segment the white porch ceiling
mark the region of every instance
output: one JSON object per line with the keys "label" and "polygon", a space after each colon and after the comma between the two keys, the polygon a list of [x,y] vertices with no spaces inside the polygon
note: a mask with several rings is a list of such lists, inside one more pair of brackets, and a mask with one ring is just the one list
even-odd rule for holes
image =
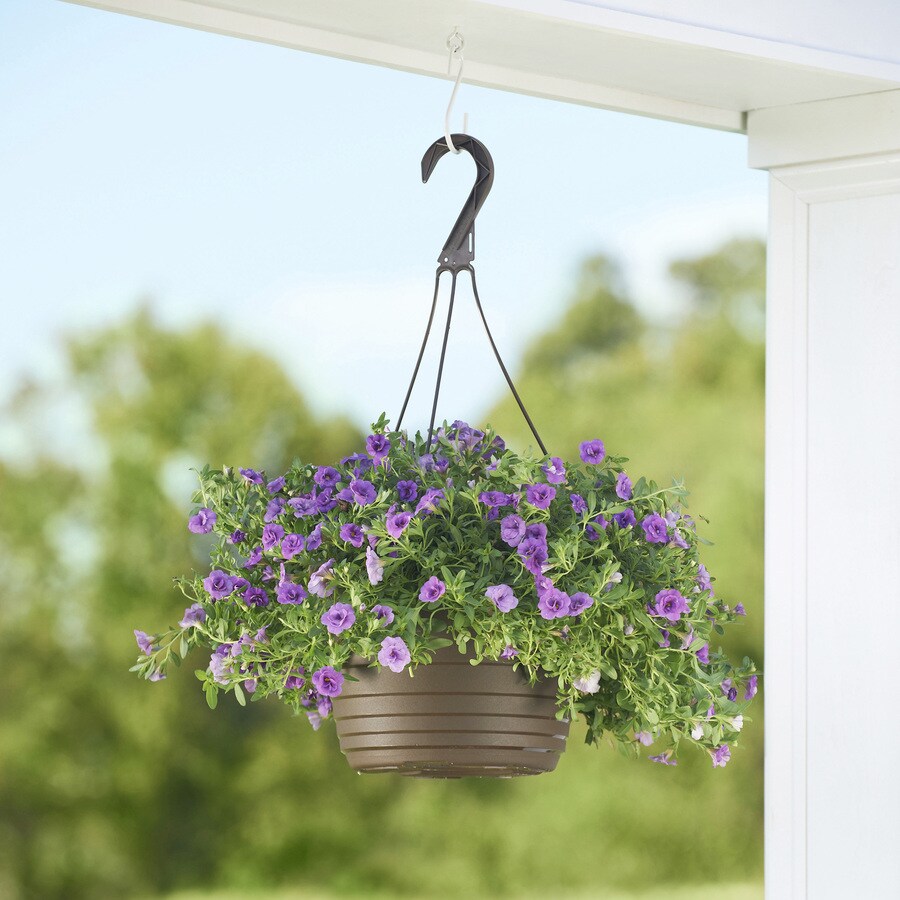
{"label": "white porch ceiling", "polygon": [[900,88],[900,63],[805,46],[792,40],[746,35],[710,25],[687,24],[574,0],[69,0],[85,5],[328,55],[446,78],[446,38],[455,25],[465,34],[466,81],[480,85],[732,131],[744,131],[747,111]]}

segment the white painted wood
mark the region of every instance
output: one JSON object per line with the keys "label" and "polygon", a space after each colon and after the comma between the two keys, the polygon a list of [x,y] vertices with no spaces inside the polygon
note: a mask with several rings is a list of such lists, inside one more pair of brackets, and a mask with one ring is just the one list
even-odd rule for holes
{"label": "white painted wood", "polygon": [[[772,169],[768,304],[766,548],[766,882],[768,899],[799,898],[896,897],[900,883],[900,778],[888,757],[900,741],[900,724],[893,695],[895,665],[893,611],[900,601],[900,517],[897,513],[900,479],[895,450],[900,439],[900,146],[899,141],[885,154]],[[832,129],[840,130],[844,123],[835,113]]]}
{"label": "white painted wood", "polygon": [[787,40],[774,40],[603,8],[571,0],[341,0],[71,0],[87,5],[211,31],[446,78],[445,38],[457,24],[466,36],[466,80],[472,83],[576,103],[636,113],[730,131],[742,131],[747,110],[895,89],[900,85],[900,62],[871,59],[804,46]]}

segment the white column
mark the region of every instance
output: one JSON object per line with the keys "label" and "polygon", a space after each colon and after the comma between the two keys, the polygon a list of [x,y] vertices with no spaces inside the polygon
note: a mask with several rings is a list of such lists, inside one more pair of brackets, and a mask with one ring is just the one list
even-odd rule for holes
{"label": "white column", "polygon": [[900,897],[900,486],[900,91],[752,112],[748,118],[750,164],[771,171],[768,285],[766,521],[766,891],[768,900],[808,897],[814,900]]}

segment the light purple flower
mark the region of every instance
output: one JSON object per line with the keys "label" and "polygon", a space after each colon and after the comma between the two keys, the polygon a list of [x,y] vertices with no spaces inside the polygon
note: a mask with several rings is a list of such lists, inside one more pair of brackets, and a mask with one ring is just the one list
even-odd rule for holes
{"label": "light purple flower", "polygon": [[345,523],[340,527],[339,534],[341,540],[357,548],[362,547],[365,537],[363,530],[358,524],[352,523]]}
{"label": "light purple flower", "polygon": [[512,645],[506,645],[499,655],[499,660],[508,660],[513,658],[518,655],[518,650]]}
{"label": "light purple flower", "polygon": [[246,468],[240,468],[239,471],[242,476],[250,483],[261,485],[264,480],[262,475],[258,472],[252,469]]}
{"label": "light purple flower", "polygon": [[621,512],[613,515],[613,520],[617,526],[623,529],[636,525],[636,518],[633,509],[629,508]]}
{"label": "light purple flower", "polygon": [[670,632],[665,629],[661,629],[660,632],[662,640],[658,642],[658,646],[662,648],[669,648],[671,644],[670,643]]}
{"label": "light purple flower", "polygon": [[381,665],[396,673],[400,673],[411,661],[410,652],[405,642],[400,637],[385,637],[382,642],[378,656],[378,660]]}
{"label": "light purple flower", "polygon": [[686,599],[677,589],[671,588],[659,591],[655,596],[655,601],[650,610],[651,615],[661,616],[672,622],[678,621],[683,613],[688,612],[688,605]]}
{"label": "light purple flower", "polygon": [[322,528],[321,524],[317,524],[314,528],[306,540],[306,550],[311,552],[316,550],[321,546],[322,540]]}
{"label": "light purple flower", "polygon": [[713,597],[711,579],[706,567],[701,563],[698,568],[698,574],[695,579],[701,591],[709,591]]}
{"label": "light purple flower", "polygon": [[731,756],[730,747],[726,744],[722,744],[713,751],[709,751],[712,761],[713,767],[725,767]]}
{"label": "light purple flower", "polygon": [[243,567],[248,569],[256,566],[261,561],[263,552],[261,547],[258,546],[252,549]]}
{"label": "light purple flower", "polygon": [[313,476],[313,480],[319,487],[327,489],[335,487],[341,479],[341,476],[337,469],[329,466],[321,467],[320,465]]}
{"label": "light purple flower", "polygon": [[355,479],[349,483],[349,488],[353,501],[360,506],[365,506],[370,504],[375,501],[377,492],[373,484],[367,480],[359,479]]}
{"label": "light purple flower", "polygon": [[391,446],[390,441],[384,434],[372,434],[367,437],[366,444],[366,451],[373,460],[374,464],[378,465],[388,454]]}
{"label": "light purple flower", "polygon": [[699,662],[704,665],[708,665],[710,661],[709,656],[709,643],[707,642],[699,648],[696,653],[696,657]]}
{"label": "light purple flower", "polygon": [[332,577],[332,568],[336,560],[332,558],[327,561],[318,568],[311,576],[307,586],[309,593],[324,598],[331,596],[335,588],[327,586]]}
{"label": "light purple flower", "polygon": [[316,699],[317,713],[323,718],[328,716],[332,712],[333,706],[331,699],[328,697],[319,695]]}
{"label": "light purple flower", "polygon": [[399,481],[396,487],[397,495],[402,503],[412,502],[416,500],[418,493],[418,486],[416,482],[412,480]]}
{"label": "light purple flower", "polygon": [[305,496],[296,497],[289,500],[288,504],[293,510],[294,516],[298,518],[316,515],[319,511],[315,497],[310,495],[303,495]]}
{"label": "light purple flower", "polygon": [[573,683],[573,687],[581,693],[590,694],[594,694],[598,692],[600,687],[601,675],[600,671],[596,670],[587,675],[577,678]]}
{"label": "light purple flower", "polygon": [[653,762],[669,766],[677,766],[677,760],[673,758],[673,750],[668,750],[658,755],[648,757],[649,760]]}
{"label": "light purple flower", "polygon": [[141,652],[145,655],[149,656],[153,654],[152,637],[143,631],[135,629],[133,632],[138,646]]}
{"label": "light purple flower", "polygon": [[632,498],[633,485],[631,480],[625,471],[621,471],[617,478],[615,490],[617,496],[623,500],[628,500]]}
{"label": "light purple flower", "polygon": [[394,611],[390,606],[380,604],[372,607],[370,613],[380,620],[381,627],[386,627],[392,624],[395,618]]}
{"label": "light purple flower", "polygon": [[646,540],[651,543],[665,543],[668,539],[667,524],[664,518],[657,513],[653,513],[642,520],[641,526],[644,531]]}
{"label": "light purple flower", "polygon": [[540,541],[546,546],[547,538],[547,526],[543,523],[533,523],[526,526],[524,537],[524,539],[534,539]]}
{"label": "light purple flower", "polygon": [[262,545],[265,551],[271,551],[281,540],[285,534],[285,530],[281,525],[273,524],[269,524],[264,527],[262,535]]}
{"label": "light purple flower", "polygon": [[243,680],[242,685],[243,689],[248,693],[252,694],[256,692],[257,686],[257,680],[253,678]]}
{"label": "light purple flower", "polygon": [[584,592],[577,592],[570,595],[570,601],[568,614],[573,616],[578,615],[594,604],[594,599]]}
{"label": "light purple flower", "polygon": [[510,496],[504,492],[500,491],[488,491],[479,493],[479,502],[491,508],[500,508],[511,504]]}
{"label": "light purple flower", "polygon": [[325,666],[316,671],[312,676],[312,682],[317,692],[327,697],[335,697],[340,695],[345,677],[331,666]]}
{"label": "light purple flower", "polygon": [[509,514],[501,520],[500,537],[508,546],[515,547],[519,545],[526,533],[526,526],[524,520],[516,514]]}
{"label": "light purple flower", "polygon": [[440,503],[444,498],[444,494],[441,489],[429,488],[425,493],[418,503],[415,510],[415,514],[423,513],[427,515],[436,511]]}
{"label": "light purple flower", "polygon": [[673,529],[669,543],[670,546],[677,546],[683,549],[689,549],[690,545],[687,541],[677,529]]}
{"label": "light purple flower", "polygon": [[278,603],[284,605],[297,605],[302,603],[308,595],[301,585],[288,581],[283,581],[278,585],[276,598]]}
{"label": "light purple flower", "polygon": [[228,684],[227,676],[233,672],[233,667],[230,663],[231,657],[231,645],[226,643],[219,645],[210,658],[209,668],[215,681],[219,684]]}
{"label": "light purple flower", "polygon": [[744,698],[746,700],[750,700],[755,696],[758,690],[758,675],[752,675],[748,677]]}
{"label": "light purple flower", "polygon": [[540,595],[538,607],[542,618],[547,620],[564,617],[569,614],[570,599],[567,594],[555,587],[551,587]]}
{"label": "light purple flower", "polygon": [[576,493],[570,495],[570,500],[573,511],[578,515],[584,514],[587,510],[587,504],[583,497]]}
{"label": "light purple flower", "polygon": [[285,690],[298,690],[303,688],[305,684],[305,678],[300,675],[295,675],[291,674],[286,678],[283,686]]}
{"label": "light purple flower", "polygon": [[386,529],[389,535],[395,539],[399,538],[406,529],[412,519],[412,513],[401,511],[402,512],[389,513],[386,517]]}
{"label": "light purple flower", "polygon": [[266,486],[267,491],[271,494],[279,493],[285,486],[285,476],[281,476],[269,482]]}
{"label": "light purple flower", "polygon": [[605,448],[602,440],[597,439],[589,441],[585,441],[580,444],[580,457],[583,462],[596,465],[601,463],[605,457]]}
{"label": "light purple flower", "polygon": [[545,484],[540,483],[532,485],[527,485],[525,493],[527,502],[539,509],[545,510],[548,509],[556,495],[556,489]]}
{"label": "light purple flower", "polygon": [[653,738],[651,733],[646,731],[635,732],[635,740],[645,746],[650,746],[653,742]]}
{"label": "light purple flower", "polygon": [[382,563],[372,546],[367,546],[366,551],[366,569],[370,584],[376,585],[382,581],[384,572],[384,568]]}
{"label": "light purple flower", "polygon": [[263,607],[269,605],[269,597],[264,589],[252,586],[245,590],[242,596],[246,605],[250,606]]}
{"label": "light purple flower", "polygon": [[202,606],[198,603],[194,603],[185,610],[182,620],[179,623],[180,627],[184,629],[196,626],[206,621],[206,614]]}
{"label": "light purple flower", "polygon": [[206,534],[211,532],[217,520],[217,514],[210,509],[203,507],[196,514],[189,519],[188,528],[190,532],[197,534]]}
{"label": "light purple flower", "polygon": [[505,613],[515,608],[519,602],[512,589],[509,585],[501,584],[500,585],[490,586],[486,589],[485,595],[495,606],[501,613]]}
{"label": "light purple flower", "polygon": [[228,596],[233,592],[235,585],[233,578],[221,570],[212,570],[203,583],[203,587],[213,600],[218,600],[223,599]]}
{"label": "light purple flower", "polygon": [[286,501],[284,497],[275,497],[268,502],[264,517],[264,522],[271,522],[283,513]]}
{"label": "light purple flower", "polygon": [[438,600],[446,592],[446,584],[436,576],[431,576],[422,586],[419,593],[419,599],[421,602],[432,603]]}
{"label": "light purple flower", "polygon": [[291,533],[285,535],[281,542],[281,554],[284,559],[288,560],[304,550],[305,544],[305,540],[303,536],[298,534]]}
{"label": "light purple flower", "polygon": [[228,539],[233,545],[237,545],[241,543],[246,540],[247,534],[239,529],[237,529],[230,534]]}
{"label": "light purple flower", "polygon": [[550,484],[561,484],[565,482],[566,478],[566,471],[563,460],[558,457],[551,457],[548,463],[542,466],[542,470]]}
{"label": "light purple flower", "polygon": [[739,602],[734,609],[734,613],[739,616],[746,616],[746,611],[744,606],[742,602]]}
{"label": "light purple flower", "polygon": [[355,614],[351,606],[347,604],[338,602],[334,604],[321,616],[320,620],[331,634],[338,635],[352,627],[356,620]]}
{"label": "light purple flower", "polygon": [[537,538],[525,538],[519,544],[517,548],[517,552],[525,567],[528,571],[535,575],[540,575],[543,571],[543,565],[547,563],[548,559],[548,555],[546,543]]}
{"label": "light purple flower", "polygon": [[147,680],[151,682],[158,682],[165,679],[167,677],[164,673],[157,669],[149,675]]}

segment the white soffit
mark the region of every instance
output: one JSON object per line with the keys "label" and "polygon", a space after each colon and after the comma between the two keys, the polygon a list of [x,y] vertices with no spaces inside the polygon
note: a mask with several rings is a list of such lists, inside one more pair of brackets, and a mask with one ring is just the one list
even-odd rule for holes
{"label": "white soffit", "polygon": [[475,84],[731,131],[744,131],[747,111],[900,88],[900,64],[803,46],[794,42],[745,35],[703,25],[681,23],[572,0],[70,0],[84,5],[333,56],[446,78],[447,64],[446,38],[455,25],[465,34],[466,81]]}

